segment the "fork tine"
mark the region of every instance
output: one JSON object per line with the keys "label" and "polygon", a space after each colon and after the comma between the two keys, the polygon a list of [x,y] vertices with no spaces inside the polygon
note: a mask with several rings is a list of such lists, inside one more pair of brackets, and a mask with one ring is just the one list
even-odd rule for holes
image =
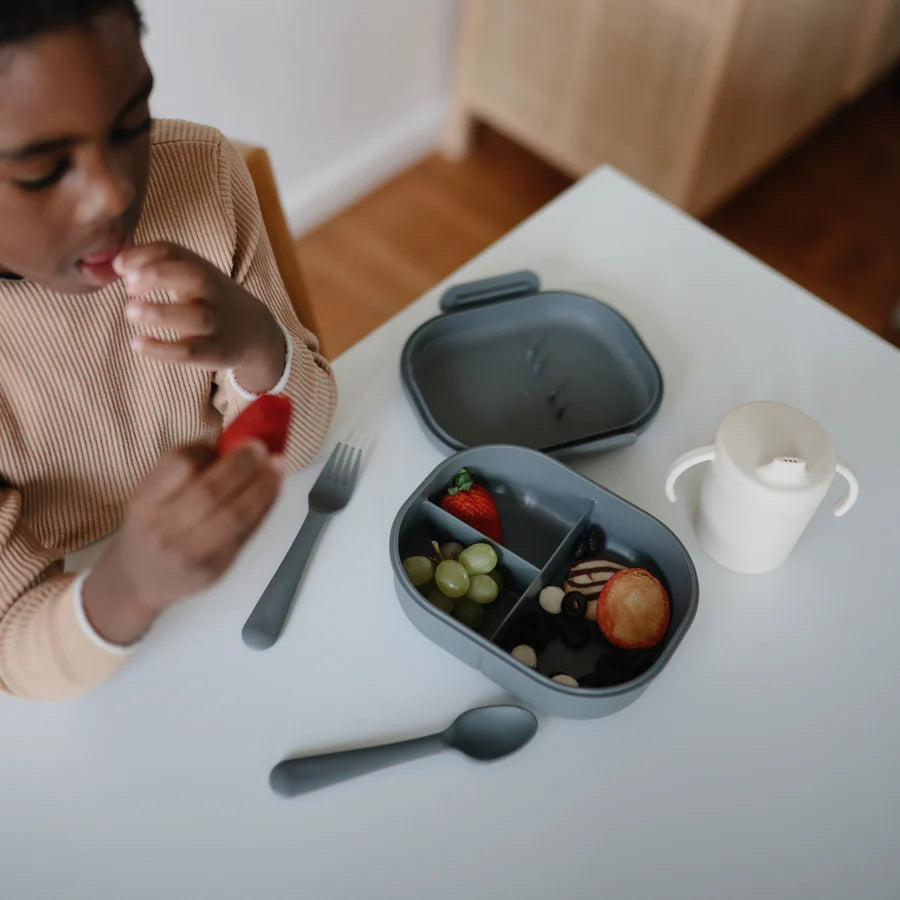
{"label": "fork tine", "polygon": [[346,444],[342,444],[340,456],[336,462],[334,468],[331,472],[329,477],[332,482],[339,483],[341,482],[347,459],[350,448]]}
{"label": "fork tine", "polygon": [[352,453],[352,448],[345,444],[345,451],[347,452],[342,453],[340,466],[335,470],[333,480],[337,484],[343,484],[346,476],[347,464]]}
{"label": "fork tine", "polygon": [[[352,489],[355,484],[359,469],[361,460],[362,451],[357,448],[351,448],[352,468],[349,469],[345,483],[349,489]],[[349,466],[350,460],[348,460],[348,468]],[[353,458],[353,454],[355,454],[355,458]]]}
{"label": "fork tine", "polygon": [[332,451],[321,472],[319,477],[326,479],[330,477],[330,475],[334,468],[335,461],[343,445],[339,441]]}

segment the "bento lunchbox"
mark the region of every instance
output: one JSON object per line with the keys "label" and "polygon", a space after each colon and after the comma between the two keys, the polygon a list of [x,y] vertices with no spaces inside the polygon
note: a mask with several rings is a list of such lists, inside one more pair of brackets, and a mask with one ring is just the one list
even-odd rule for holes
{"label": "bento lunchbox", "polygon": [[591,297],[567,291],[541,291],[538,276],[529,270],[452,287],[440,299],[442,314],[425,322],[406,340],[401,357],[401,379],[425,431],[444,449],[460,450],[466,447],[496,443],[515,444],[557,456],[611,449],[632,443],[647,426],[660,406],[664,384],[657,364],[633,327],[612,307]]}
{"label": "bento lunchbox", "polygon": [[[425,636],[538,710],[565,717],[588,718],[613,713],[635,700],[661,671],[678,648],[697,611],[698,583],[694,565],[680,540],[659,520],[544,453],[520,446],[490,445],[470,448],[454,454],[437,466],[408,498],[395,516],[390,535],[390,554],[397,595],[408,618]],[[575,643],[553,623],[562,621],[538,605],[543,587],[563,584],[573,563],[576,547],[587,532],[597,541],[596,554],[623,566],[647,569],[663,586],[669,598],[670,616],[663,638],[651,648],[627,651],[606,642],[596,621],[578,626],[579,641]],[[435,541],[439,546],[451,540],[467,546],[488,541],[495,549],[502,587],[494,600],[483,606],[483,619],[466,624],[415,586],[402,564],[409,556],[432,555]],[[441,507],[441,497],[461,467],[493,495],[502,521],[503,543],[495,542]],[[538,646],[533,666],[512,655],[512,649],[528,641]],[[561,673],[568,675],[567,684],[553,678]]]}

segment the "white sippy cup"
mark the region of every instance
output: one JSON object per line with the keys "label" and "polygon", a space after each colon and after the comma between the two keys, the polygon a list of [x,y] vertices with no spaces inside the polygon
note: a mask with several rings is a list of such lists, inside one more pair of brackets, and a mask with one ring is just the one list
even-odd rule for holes
{"label": "white sippy cup", "polygon": [[723,566],[741,573],[760,573],[769,571],[784,563],[824,497],[836,472],[847,480],[848,490],[834,508],[834,515],[841,516],[853,506],[859,494],[858,479],[843,461],[836,459],[828,434],[813,419],[795,408],[777,402],[759,401],[745,404],[728,413],[718,427],[714,443],[684,454],[671,465],[664,485],[668,500],[675,502],[674,484],[680,474],[697,463],[711,462],[702,481],[696,524],[697,535],[705,551]]}

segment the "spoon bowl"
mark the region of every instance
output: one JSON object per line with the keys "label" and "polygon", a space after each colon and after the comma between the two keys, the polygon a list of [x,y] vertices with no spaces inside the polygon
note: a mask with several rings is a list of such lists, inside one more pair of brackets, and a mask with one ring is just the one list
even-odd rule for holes
{"label": "spoon bowl", "polygon": [[293,796],[406,761],[434,754],[449,748],[456,749],[475,760],[486,761],[500,758],[524,746],[537,733],[537,719],[529,710],[513,705],[495,705],[471,709],[463,713],[444,731],[418,738],[392,743],[283,760],[272,769],[269,780],[272,791],[283,796]]}
{"label": "spoon bowl", "polygon": [[523,707],[511,705],[496,705],[471,709],[460,715],[443,734],[448,745],[477,760],[490,760],[499,758],[515,751],[526,744],[537,731],[537,720],[533,713]]}

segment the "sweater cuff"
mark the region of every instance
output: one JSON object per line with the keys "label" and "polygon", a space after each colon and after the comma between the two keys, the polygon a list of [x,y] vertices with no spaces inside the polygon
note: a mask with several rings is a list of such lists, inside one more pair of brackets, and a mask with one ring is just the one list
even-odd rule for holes
{"label": "sweater cuff", "polygon": [[93,627],[89,621],[85,612],[82,587],[85,580],[91,571],[87,570],[79,573],[72,586],[72,595],[75,619],[83,635],[93,644],[100,649],[108,653],[120,656],[128,656],[133,652],[139,641],[125,646],[112,643],[103,638]]}
{"label": "sweater cuff", "polygon": [[[285,343],[285,360],[284,369],[281,377],[274,387],[264,393],[275,395],[282,393],[290,377],[293,355],[293,346],[291,336],[281,322],[276,319],[276,323],[283,335]],[[254,401],[261,395],[246,390],[236,381],[234,369],[230,368],[226,370],[226,376],[230,385],[241,398],[247,401]]]}

